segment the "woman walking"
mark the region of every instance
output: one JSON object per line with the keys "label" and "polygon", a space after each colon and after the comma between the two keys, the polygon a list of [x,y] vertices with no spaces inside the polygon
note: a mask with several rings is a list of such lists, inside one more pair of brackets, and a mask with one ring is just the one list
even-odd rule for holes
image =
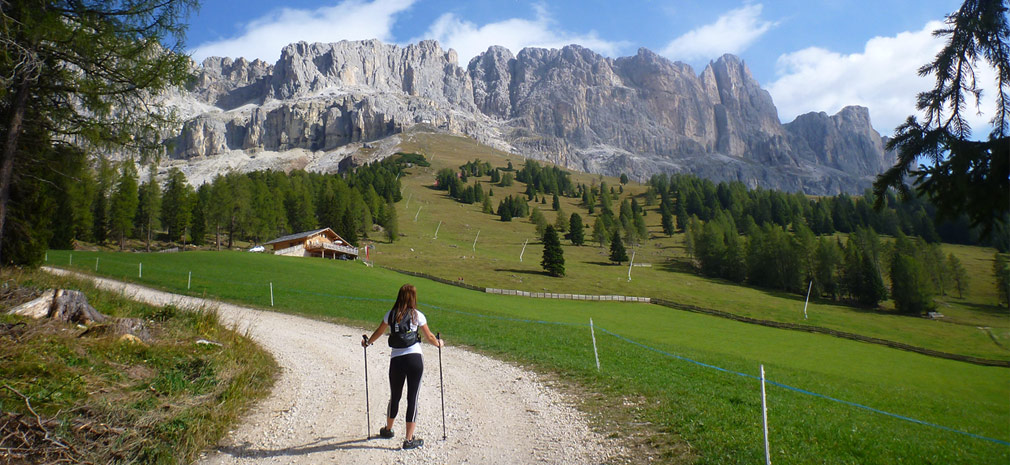
{"label": "woman walking", "polygon": [[407,387],[406,432],[402,448],[411,450],[424,444],[422,439],[413,437],[416,426],[418,396],[423,368],[423,359],[420,344],[419,330],[423,332],[429,343],[441,348],[444,343],[429,330],[424,314],[417,310],[416,287],[405,283],[400,289],[392,309],[387,312],[379,326],[368,339],[360,341],[363,347],[370,345],[376,340],[389,328],[389,344],[391,348],[391,356],[389,374],[391,397],[388,405],[386,426],[380,429],[379,435],[383,438],[392,438],[394,434],[392,427],[397,414],[405,380]]}

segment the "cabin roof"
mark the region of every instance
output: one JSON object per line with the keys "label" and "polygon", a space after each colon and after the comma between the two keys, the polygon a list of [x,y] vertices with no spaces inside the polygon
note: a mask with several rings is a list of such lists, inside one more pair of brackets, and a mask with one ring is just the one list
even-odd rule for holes
{"label": "cabin roof", "polygon": [[276,243],[306,238],[324,232],[329,231],[329,235],[333,238],[338,238],[339,236],[329,228],[323,228],[315,230],[288,235],[277,238],[265,243],[264,245],[268,245]]}

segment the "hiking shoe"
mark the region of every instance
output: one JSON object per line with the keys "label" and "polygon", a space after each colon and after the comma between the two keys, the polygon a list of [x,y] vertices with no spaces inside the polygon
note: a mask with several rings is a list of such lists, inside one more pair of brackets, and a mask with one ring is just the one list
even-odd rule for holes
{"label": "hiking shoe", "polygon": [[379,429],[379,437],[388,439],[394,437],[394,432],[390,429],[383,427]]}
{"label": "hiking shoe", "polygon": [[402,449],[405,450],[417,448],[423,446],[423,439],[418,438],[414,438],[410,440],[405,440],[402,445]]}

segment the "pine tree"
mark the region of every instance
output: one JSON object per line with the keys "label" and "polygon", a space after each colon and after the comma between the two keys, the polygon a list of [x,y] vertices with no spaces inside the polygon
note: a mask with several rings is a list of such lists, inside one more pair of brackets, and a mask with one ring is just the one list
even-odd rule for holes
{"label": "pine tree", "polygon": [[382,225],[385,229],[388,241],[392,243],[395,241],[399,234],[398,217],[395,206],[391,201],[383,209]]}
{"label": "pine tree", "polygon": [[584,228],[581,215],[574,213],[570,216],[569,227],[569,232],[568,236],[573,245],[580,246],[584,244]]}
{"label": "pine tree", "polygon": [[190,230],[191,241],[193,245],[200,246],[204,244],[208,230],[208,222],[210,195],[210,186],[205,183],[200,186],[195,195],[192,218],[192,224]]}
{"label": "pine tree", "polygon": [[548,225],[546,219],[538,207],[534,207],[530,215],[530,221],[535,225],[536,229],[537,237],[542,239],[546,233],[546,229]]}
{"label": "pine tree", "polygon": [[678,230],[684,231],[689,217],[683,202],[678,199],[676,209],[676,225]]}
{"label": "pine tree", "polygon": [[665,203],[660,206],[661,216],[661,224],[663,232],[668,236],[671,236],[675,232],[674,227],[673,216],[670,212],[668,207]]}
{"label": "pine tree", "polygon": [[1010,258],[1005,254],[995,253],[993,263],[993,275],[994,273],[997,288],[998,304],[1010,307]]}
{"label": "pine tree", "polygon": [[947,267],[950,272],[954,287],[957,290],[959,298],[963,298],[964,292],[968,289],[969,277],[966,270],[959,259],[952,253],[950,253],[947,258]]}
{"label": "pine tree", "polygon": [[291,188],[288,192],[285,199],[285,207],[288,222],[293,232],[299,232],[308,231],[316,229],[317,223],[315,212],[315,208],[308,178],[299,176],[293,178],[291,184]]}
{"label": "pine tree", "polygon": [[95,200],[93,217],[94,219],[92,236],[94,237],[96,243],[100,245],[105,243],[108,232],[108,224],[107,219],[108,203],[106,193],[104,189],[100,189]]}
{"label": "pine tree", "polygon": [[554,194],[553,195],[552,204],[552,208],[556,211],[560,211],[560,202],[559,197],[556,193]]}
{"label": "pine tree", "polygon": [[513,218],[511,201],[513,197],[509,196],[501,201],[497,209],[497,213],[499,216],[501,221],[506,222],[510,222]]}
{"label": "pine tree", "polygon": [[891,294],[898,312],[914,315],[920,315],[935,308],[930,290],[931,286],[929,278],[916,258],[914,252],[914,247],[909,240],[902,235],[897,240],[891,263],[890,276],[892,285]]}
{"label": "pine tree", "polygon": [[136,229],[140,234],[140,238],[145,239],[146,251],[150,252],[151,242],[154,230],[160,228],[161,196],[161,190],[160,186],[155,178],[156,168],[153,164],[150,169],[148,179],[139,187],[139,202],[136,218],[135,216]]}
{"label": "pine tree", "polygon": [[838,269],[842,260],[842,252],[835,241],[820,237],[818,239],[815,253],[814,284],[816,291],[815,295],[826,295],[830,296],[832,300],[837,300],[839,292],[838,273]]}
{"label": "pine tree", "polygon": [[217,250],[221,250],[221,228],[226,227],[230,224],[231,210],[231,206],[234,202],[234,198],[228,178],[218,174],[211,184],[210,195],[211,200],[209,206],[209,223],[212,224],[215,236],[215,246]]}
{"label": "pine tree", "polygon": [[70,182],[67,187],[70,197],[74,214],[74,235],[76,239],[86,241],[93,241],[93,236],[94,210],[93,206],[96,200],[97,190],[97,184],[93,170],[86,168],[80,171],[80,175],[77,182]]}
{"label": "pine tree", "polygon": [[622,241],[620,235],[615,233],[611,241],[609,260],[613,262],[617,262],[619,264],[624,261],[628,261],[629,259]]}
{"label": "pine tree", "polygon": [[566,233],[569,229],[569,218],[562,209],[558,208],[556,213],[555,228],[559,233]]}
{"label": "pine tree", "polygon": [[541,264],[544,270],[548,272],[551,276],[560,277],[565,275],[564,259],[563,252],[558,235],[553,226],[547,226],[544,235],[544,247],[543,256]]}
{"label": "pine tree", "polygon": [[192,187],[188,185],[184,174],[177,168],[172,168],[168,174],[168,179],[163,196],[162,209],[162,222],[167,231],[168,241],[181,241],[190,225],[192,217]]}
{"label": "pine tree", "polygon": [[110,229],[113,235],[118,239],[120,250],[124,250],[126,237],[133,227],[133,221],[137,211],[138,203],[138,190],[136,169],[131,159],[122,163],[120,175],[111,199],[110,212]]}
{"label": "pine tree", "polygon": [[599,246],[602,247],[604,243],[609,240],[609,234],[607,230],[606,226],[602,218],[598,216],[595,220],[593,226],[591,233],[594,241],[598,242]]}

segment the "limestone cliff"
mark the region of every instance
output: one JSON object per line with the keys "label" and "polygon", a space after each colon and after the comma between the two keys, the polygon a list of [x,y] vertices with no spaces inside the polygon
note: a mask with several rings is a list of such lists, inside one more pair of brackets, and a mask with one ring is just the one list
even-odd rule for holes
{"label": "limestone cliff", "polygon": [[783,126],[769,93],[761,88],[741,59],[728,54],[709,64],[699,75],[687,64],[673,62],[643,48],[634,56],[611,59],[574,44],[560,49],[525,48],[515,55],[503,47],[492,47],[461,67],[453,50],[445,51],[433,40],[401,47],[372,40],[321,44],[296,43],[285,47],[275,65],[241,59],[209,58],[200,66],[189,96],[207,108],[187,120],[174,144],[177,159],[205,159],[227,153],[281,152],[295,150],[345,157],[349,146],[383,139],[421,123],[523,155],[594,173],[617,174],[623,172],[642,180],[657,172],[687,171],[716,180],[739,180],[749,185],[826,194],[862,191],[892,160],[884,154],[882,138],[871,128],[867,109],[849,106],[834,116],[818,113],[806,114]]}

